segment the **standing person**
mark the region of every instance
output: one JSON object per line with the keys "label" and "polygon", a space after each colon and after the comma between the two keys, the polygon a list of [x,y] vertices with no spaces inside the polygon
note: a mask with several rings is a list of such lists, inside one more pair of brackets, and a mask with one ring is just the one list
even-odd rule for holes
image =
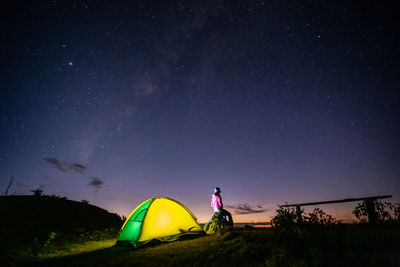
{"label": "standing person", "polygon": [[225,220],[227,216],[229,219],[228,223],[233,226],[233,222],[231,214],[227,210],[223,209],[223,205],[221,196],[220,195],[221,191],[219,187],[215,187],[217,188],[214,188],[214,193],[212,194],[211,203],[211,208],[212,206],[214,212],[209,221],[204,227],[204,229],[207,229],[208,226],[211,222],[215,214],[217,216],[222,215],[222,216]]}

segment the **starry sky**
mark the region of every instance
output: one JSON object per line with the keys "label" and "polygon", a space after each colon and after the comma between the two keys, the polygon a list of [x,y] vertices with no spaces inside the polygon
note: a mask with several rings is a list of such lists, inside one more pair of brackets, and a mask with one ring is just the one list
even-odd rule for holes
{"label": "starry sky", "polygon": [[[153,1],[11,1],[2,8],[0,35],[1,80],[0,155],[0,193],[4,194],[12,175],[13,182],[7,194],[32,194],[30,190],[40,188],[48,195],[54,194],[78,201],[84,199],[107,210],[126,216],[142,201],[155,196],[167,196],[182,202],[204,223],[212,213],[209,203],[214,186],[220,186],[225,207],[232,212],[235,221],[268,221],[278,204],[391,194],[393,202],[400,202],[400,84],[399,29],[394,6],[377,1]],[[351,211],[355,203],[320,206],[340,218],[352,217]]]}

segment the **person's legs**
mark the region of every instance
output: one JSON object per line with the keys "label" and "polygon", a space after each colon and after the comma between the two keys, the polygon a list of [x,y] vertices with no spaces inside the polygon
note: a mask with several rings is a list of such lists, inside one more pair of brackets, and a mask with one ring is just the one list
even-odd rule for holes
{"label": "person's legs", "polygon": [[233,225],[233,221],[231,213],[224,209],[222,209],[222,214],[223,216],[227,216],[229,218],[229,222],[232,226]]}

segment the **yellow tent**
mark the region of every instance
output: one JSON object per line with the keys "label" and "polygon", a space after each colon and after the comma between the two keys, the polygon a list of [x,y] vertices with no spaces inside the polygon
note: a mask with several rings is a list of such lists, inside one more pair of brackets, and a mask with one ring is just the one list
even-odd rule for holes
{"label": "yellow tent", "polygon": [[135,246],[145,243],[155,239],[162,241],[173,241],[189,234],[202,234],[204,233],[195,216],[182,204],[175,200],[164,197],[157,197],[145,201],[136,208],[127,219],[121,229],[117,241],[117,245],[128,244]]}

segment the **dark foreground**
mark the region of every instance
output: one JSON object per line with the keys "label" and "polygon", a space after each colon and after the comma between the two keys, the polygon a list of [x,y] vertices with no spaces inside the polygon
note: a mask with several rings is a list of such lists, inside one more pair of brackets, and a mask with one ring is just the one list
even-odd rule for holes
{"label": "dark foreground", "polygon": [[[188,240],[162,244],[151,247],[136,249],[121,247],[106,247],[79,254],[65,256],[61,252],[51,259],[45,255],[21,264],[41,266],[180,266],[203,266],[207,265],[218,266],[400,266],[400,227],[396,225],[381,225],[377,226],[361,225],[344,225],[322,226],[317,225],[304,228],[295,227],[288,229],[275,230],[271,229],[260,229],[238,228],[219,234]],[[108,246],[114,244],[108,240]]]}

